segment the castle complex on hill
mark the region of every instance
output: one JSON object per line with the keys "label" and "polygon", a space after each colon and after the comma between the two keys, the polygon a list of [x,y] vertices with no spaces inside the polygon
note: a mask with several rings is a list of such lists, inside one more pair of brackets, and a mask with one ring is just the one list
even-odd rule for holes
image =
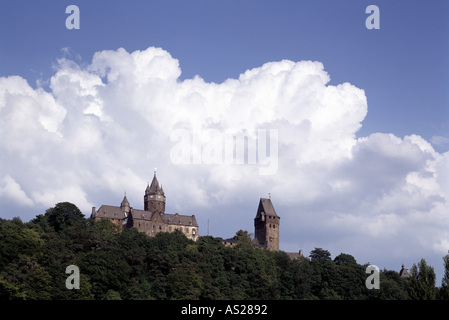
{"label": "castle complex on hill", "polygon": [[[186,215],[172,214],[165,213],[165,208],[166,198],[162,187],[159,183],[155,171],[152,183],[147,185],[144,195],[144,210],[132,208],[125,194],[120,206],[103,205],[97,210],[93,206],[91,217],[95,220],[108,219],[120,227],[120,230],[134,228],[150,237],[154,237],[158,232],[173,232],[177,230],[181,231],[186,237],[195,241],[199,240],[199,227],[194,214],[190,216]],[[255,230],[252,245],[258,247],[276,251],[279,251],[279,233],[280,219],[275,210],[270,198],[261,198],[258,207],[254,223]],[[301,249],[299,252],[285,252],[292,259],[296,259],[303,256]],[[227,246],[233,246],[238,244],[238,241],[231,239],[226,239],[221,242]],[[411,277],[409,272],[402,264],[402,268],[399,274],[402,277]]]}
{"label": "castle complex on hill", "polygon": [[166,198],[162,186],[160,186],[156,176],[156,171],[151,184],[147,185],[144,196],[144,210],[134,209],[130,204],[125,194],[120,206],[103,205],[97,210],[93,206],[91,216],[94,220],[109,219],[115,224],[119,226],[121,230],[135,227],[139,231],[144,233],[150,237],[154,237],[158,232],[173,232],[177,229],[187,236],[186,237],[195,241],[199,239],[198,224],[194,215],[190,216],[176,214],[171,214],[165,213],[165,208]]}
{"label": "castle complex on hill", "polygon": [[[186,237],[195,241],[199,239],[199,227],[194,214],[192,216],[165,213],[166,198],[162,186],[160,186],[156,176],[156,171],[151,184],[148,184],[144,194],[144,210],[132,208],[125,194],[120,206],[103,205],[97,210],[93,206],[91,217],[95,220],[108,219],[120,227],[121,230],[135,227],[139,231],[145,233],[148,237],[153,237],[160,232],[173,232],[177,229],[187,236]],[[253,244],[255,246],[279,251],[279,232],[280,218],[277,214],[270,199],[261,198],[259,204],[255,219],[254,218],[255,233]],[[223,240],[224,245],[233,245],[238,242],[229,240]]]}

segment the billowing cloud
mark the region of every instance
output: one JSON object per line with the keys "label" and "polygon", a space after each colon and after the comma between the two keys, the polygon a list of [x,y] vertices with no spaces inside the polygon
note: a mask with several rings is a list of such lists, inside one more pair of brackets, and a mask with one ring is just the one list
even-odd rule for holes
{"label": "billowing cloud", "polygon": [[[329,85],[330,77],[320,62],[306,61],[294,62],[286,60],[268,63],[242,73],[238,79],[229,79],[219,84],[206,82],[200,77],[182,80],[179,62],[163,49],[150,47],[146,50],[129,53],[124,49],[97,52],[88,66],[78,64],[65,58],[60,59],[47,91],[40,88],[34,89],[20,76],[0,77],[0,149],[2,164],[0,171],[0,201],[16,202],[17,208],[34,206],[44,210],[60,201],[72,201],[88,215],[91,206],[120,203],[124,190],[135,209],[143,206],[143,191],[156,166],[166,194],[168,211],[195,214],[201,223],[210,218],[223,227],[219,236],[230,236],[239,228],[251,228],[258,198],[271,193],[281,219],[281,248],[292,250],[299,246],[341,247],[357,256],[368,247],[375,247],[379,257],[389,250],[395,255],[431,252],[445,254],[449,240],[449,153],[437,153],[430,143],[416,135],[401,137],[385,133],[375,133],[359,139],[356,135],[369,109],[364,90],[348,83]],[[272,164],[270,174],[261,174],[261,169]],[[444,139],[436,137],[434,142],[446,143]],[[391,242],[399,246],[391,250]],[[32,218],[33,212],[23,218]],[[1,216],[15,215],[8,212]]]}
{"label": "billowing cloud", "polygon": [[20,185],[8,174],[4,176],[0,190],[0,196],[12,200],[17,203],[24,206],[29,206],[33,204],[33,200],[29,199],[22,189]]}

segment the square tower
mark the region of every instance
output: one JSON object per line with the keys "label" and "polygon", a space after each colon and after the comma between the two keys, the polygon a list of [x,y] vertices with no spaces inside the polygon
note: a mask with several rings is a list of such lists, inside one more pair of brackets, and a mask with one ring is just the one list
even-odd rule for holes
{"label": "square tower", "polygon": [[257,245],[267,248],[272,250],[279,251],[279,232],[280,218],[277,214],[272,204],[271,199],[261,198],[259,204],[256,216],[254,220],[255,232],[255,240]]}

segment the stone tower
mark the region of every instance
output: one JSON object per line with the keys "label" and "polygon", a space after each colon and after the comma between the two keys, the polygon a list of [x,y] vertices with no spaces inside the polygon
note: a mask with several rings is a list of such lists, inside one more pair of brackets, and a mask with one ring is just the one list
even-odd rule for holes
{"label": "stone tower", "polygon": [[154,171],[154,176],[151,185],[147,185],[145,192],[144,199],[144,210],[152,212],[157,211],[162,214],[166,213],[165,212],[165,208],[166,198],[162,186],[160,186],[156,176],[156,171]]}
{"label": "stone tower", "polygon": [[255,240],[256,244],[272,250],[279,251],[279,232],[280,218],[277,214],[272,204],[271,199],[261,198],[259,204],[256,216],[254,220],[255,232]]}

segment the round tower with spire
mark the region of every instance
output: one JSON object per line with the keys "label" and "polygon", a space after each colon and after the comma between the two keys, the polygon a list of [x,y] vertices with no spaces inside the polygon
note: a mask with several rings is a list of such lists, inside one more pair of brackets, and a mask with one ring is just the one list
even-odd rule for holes
{"label": "round tower with spire", "polygon": [[144,210],[152,212],[157,211],[162,214],[166,213],[165,212],[165,208],[166,198],[162,186],[160,186],[156,176],[156,168],[154,171],[154,176],[150,186],[148,183],[144,197]]}

